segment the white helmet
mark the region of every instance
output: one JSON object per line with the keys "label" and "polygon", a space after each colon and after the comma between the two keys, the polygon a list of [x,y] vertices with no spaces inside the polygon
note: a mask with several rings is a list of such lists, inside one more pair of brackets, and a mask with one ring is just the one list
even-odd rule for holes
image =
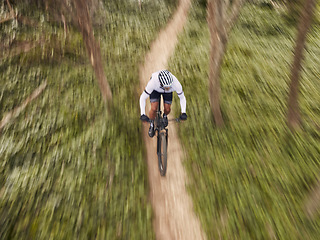
{"label": "white helmet", "polygon": [[161,71],[160,71],[158,76],[160,83],[161,86],[166,88],[171,86],[173,82],[173,78],[171,73],[167,70],[163,70]]}

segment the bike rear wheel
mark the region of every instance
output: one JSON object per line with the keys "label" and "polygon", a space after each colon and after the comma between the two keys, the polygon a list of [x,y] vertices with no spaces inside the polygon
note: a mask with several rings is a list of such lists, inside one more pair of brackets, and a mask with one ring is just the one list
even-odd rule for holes
{"label": "bike rear wheel", "polygon": [[166,134],[163,132],[158,135],[158,163],[159,169],[161,176],[165,176],[167,168],[167,141]]}

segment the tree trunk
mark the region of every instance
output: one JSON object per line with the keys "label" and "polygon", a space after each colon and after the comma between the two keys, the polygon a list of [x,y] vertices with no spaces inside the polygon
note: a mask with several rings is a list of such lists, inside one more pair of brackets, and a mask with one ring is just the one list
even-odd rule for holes
{"label": "tree trunk", "polygon": [[46,81],[43,83],[35,90],[33,92],[21,105],[5,115],[4,116],[2,120],[0,122],[0,132],[4,127],[5,125],[9,123],[12,119],[17,118],[20,114],[27,106],[30,102],[37,98],[43,91],[46,87],[47,85],[47,81]]}
{"label": "tree trunk", "polygon": [[299,128],[301,123],[301,118],[298,101],[299,85],[299,81],[301,69],[301,63],[303,59],[303,52],[308,31],[311,25],[314,10],[316,1],[314,0],[306,0],[302,15],[301,16],[298,29],[298,34],[294,51],[294,60],[292,65],[291,74],[291,80],[289,92],[288,109],[287,122],[290,129],[295,130]]}
{"label": "tree trunk", "polygon": [[92,65],[99,83],[100,89],[104,102],[112,100],[112,95],[111,90],[106,78],[103,67],[100,48],[99,44],[95,40],[91,23],[87,3],[86,5],[86,0],[75,0],[74,4],[75,4],[77,19],[80,30]]}
{"label": "tree trunk", "polygon": [[221,28],[222,28],[221,24],[222,20],[221,9],[217,8],[219,7],[218,1],[208,1],[208,24],[210,32],[211,45],[210,49],[209,84],[209,95],[210,103],[216,125],[220,127],[224,125],[224,123],[221,112],[220,105],[220,83],[219,79],[220,73],[220,66],[222,62],[223,56],[223,43],[221,37]]}
{"label": "tree trunk", "polygon": [[207,19],[210,32],[211,45],[210,50],[209,82],[209,96],[211,108],[213,113],[215,122],[218,127],[222,127],[224,123],[220,107],[220,75],[221,67],[223,60],[228,40],[228,34],[231,28],[238,16],[243,0],[235,0],[232,4],[230,13],[227,16],[227,9],[228,7],[224,1],[225,0],[208,0],[207,11],[208,17]]}
{"label": "tree trunk", "polygon": [[304,204],[304,208],[307,216],[309,219],[314,220],[318,215],[319,217],[320,210],[319,212],[320,206],[320,181],[318,180],[317,182],[310,193],[309,192],[308,197],[306,200]]}

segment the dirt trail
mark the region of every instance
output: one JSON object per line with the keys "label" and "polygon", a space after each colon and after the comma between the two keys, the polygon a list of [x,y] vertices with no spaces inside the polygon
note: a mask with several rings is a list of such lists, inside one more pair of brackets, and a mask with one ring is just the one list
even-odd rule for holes
{"label": "dirt trail", "polygon": [[[147,124],[144,126],[143,133],[147,151],[148,172],[150,188],[150,196],[155,215],[153,223],[157,239],[161,239],[170,240],[168,239],[196,240],[205,239],[205,235],[202,230],[199,221],[194,212],[191,197],[187,194],[185,185],[186,181],[186,175],[182,164],[183,154],[181,146],[175,128],[175,124],[169,124],[168,167],[166,177],[161,177],[158,170],[156,150],[156,138],[150,139],[147,134],[148,128]],[[167,61],[174,51],[175,45],[177,42],[177,36],[182,30],[187,18],[187,14],[191,0],[180,0],[178,8],[176,12],[166,28],[161,31],[158,37],[152,45],[150,51],[146,56],[145,65],[140,67],[140,80],[141,92],[144,89],[152,73],[161,69],[166,69]],[[149,108],[147,104],[147,113]]]}

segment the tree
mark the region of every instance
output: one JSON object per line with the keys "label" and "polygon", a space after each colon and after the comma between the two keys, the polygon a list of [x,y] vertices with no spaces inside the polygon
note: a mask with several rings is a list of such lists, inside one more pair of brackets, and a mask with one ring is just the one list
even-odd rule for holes
{"label": "tree", "polygon": [[301,118],[298,101],[299,83],[300,74],[301,70],[301,63],[303,59],[303,52],[308,31],[311,25],[312,20],[315,7],[316,0],[305,0],[304,8],[299,21],[298,29],[298,33],[295,47],[294,52],[294,59],[291,70],[291,81],[289,89],[288,112],[287,119],[287,123],[290,129],[295,130],[299,128],[301,123]]}
{"label": "tree", "polygon": [[95,72],[100,88],[103,99],[106,103],[107,100],[112,100],[112,95],[111,90],[105,75],[102,63],[101,52],[99,44],[95,40],[91,21],[89,11],[88,1],[84,0],[76,0],[74,1],[76,13],[76,20],[78,24],[81,33],[86,46],[87,51],[91,61],[92,66]]}
{"label": "tree", "polygon": [[13,9],[12,8],[10,3],[9,0],[6,0],[7,4],[8,7],[10,12],[9,16],[7,16],[3,18],[1,16],[0,21],[0,23],[2,23],[10,20],[15,18],[15,14]]}
{"label": "tree", "polygon": [[[98,0],[72,0],[74,1],[66,0],[26,0],[25,3],[35,5],[46,11],[55,21],[62,22],[67,35],[66,26],[66,22],[70,22],[80,30],[89,58],[97,79],[104,102],[111,101],[112,99],[112,93],[104,72],[102,61],[100,46],[96,41],[93,32],[93,27],[92,27],[90,10],[98,5]],[[35,21],[16,15],[14,12],[8,0],[6,0],[8,7],[10,10],[10,17],[5,19],[0,19],[0,23],[16,18],[19,21],[25,24],[29,24]],[[41,38],[38,42],[28,42],[21,45],[13,51],[11,50],[14,54],[19,54],[22,52],[26,52],[43,42]],[[6,51],[2,51],[0,54],[0,60],[6,52]],[[35,25],[36,23],[30,25]]]}
{"label": "tree", "polygon": [[87,53],[94,71],[97,78],[100,89],[104,102],[111,101],[112,99],[112,93],[104,72],[102,61],[100,46],[96,41],[93,33],[93,29],[91,20],[90,9],[96,4],[95,0],[75,0],[70,2],[67,0],[47,0],[47,7],[54,12],[56,8],[57,2],[60,2],[60,7],[61,21],[65,24],[65,16],[69,16],[73,24],[77,26],[81,34],[86,47]]}
{"label": "tree", "polygon": [[210,31],[211,47],[210,51],[209,78],[209,96],[211,108],[213,113],[216,125],[220,127],[224,125],[220,107],[220,71],[222,63],[228,40],[228,35],[230,31],[233,24],[237,18],[239,14],[242,4],[245,0],[235,0],[231,2],[227,2],[224,0],[208,0],[207,11],[207,16],[208,26]]}

